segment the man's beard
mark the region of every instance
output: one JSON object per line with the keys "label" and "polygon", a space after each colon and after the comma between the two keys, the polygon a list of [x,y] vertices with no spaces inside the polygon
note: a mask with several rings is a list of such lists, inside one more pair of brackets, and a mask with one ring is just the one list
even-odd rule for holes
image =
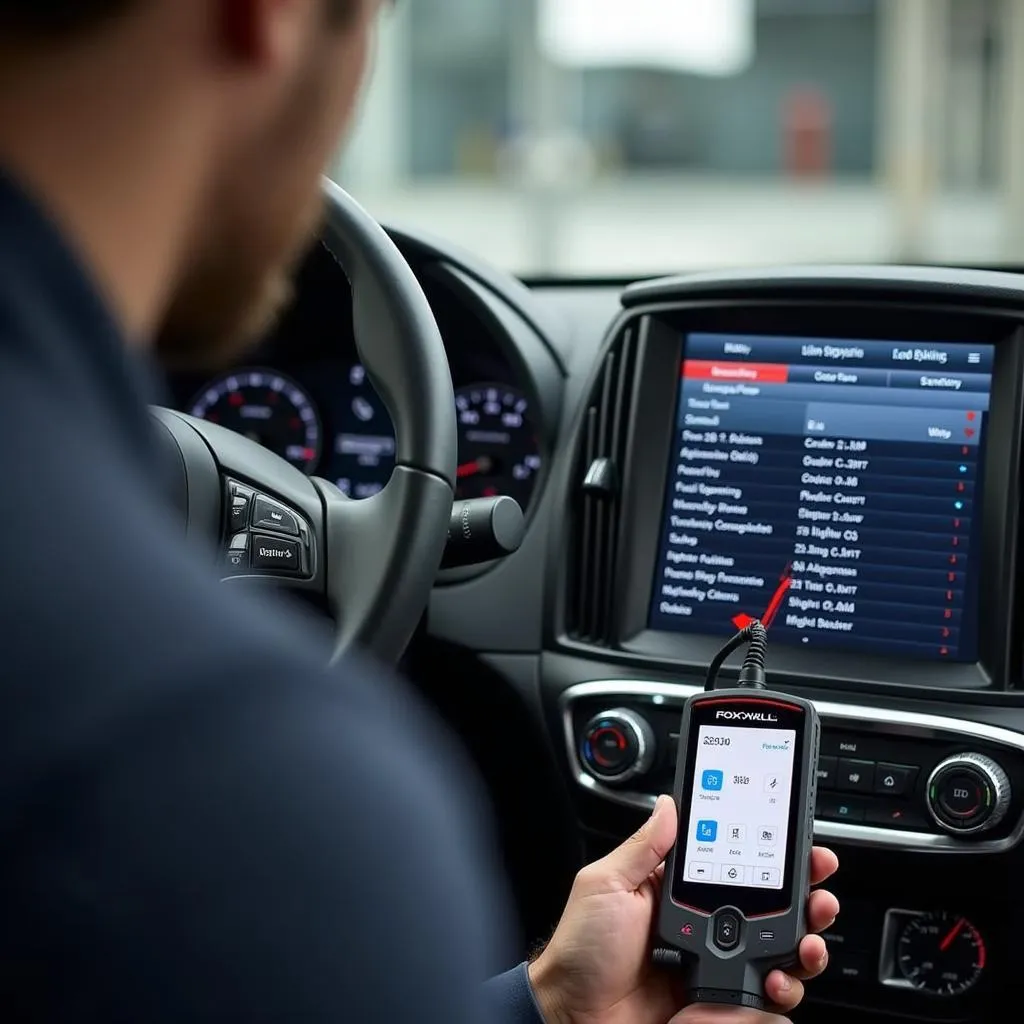
{"label": "man's beard", "polygon": [[161,365],[168,369],[202,370],[222,368],[257,344],[269,334],[294,297],[293,269],[288,265],[261,276],[241,273],[226,263],[218,267],[197,268],[196,276],[178,291],[155,340],[155,349]]}
{"label": "man's beard", "polygon": [[[318,237],[323,215],[323,204],[317,191],[305,214],[297,218],[289,231],[275,234],[281,244],[269,248],[246,244],[245,231],[227,232],[220,237],[231,240],[209,248],[203,257],[194,261],[175,293],[153,344],[159,360],[166,369],[202,370],[223,368],[267,336],[295,298],[295,280],[303,261]],[[277,255],[260,260],[258,254],[274,248]]]}

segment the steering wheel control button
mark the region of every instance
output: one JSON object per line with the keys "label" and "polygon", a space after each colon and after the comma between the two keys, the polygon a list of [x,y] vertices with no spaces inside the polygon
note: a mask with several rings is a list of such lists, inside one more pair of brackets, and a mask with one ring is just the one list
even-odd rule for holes
{"label": "steering wheel control button", "polygon": [[847,759],[843,758],[838,761],[837,780],[837,788],[841,791],[847,792],[870,793],[873,788],[875,766],[873,762],[854,759]]}
{"label": "steering wheel control button", "polygon": [[292,536],[299,536],[299,526],[297,517],[283,505],[263,495],[258,495],[255,499],[252,516],[252,525],[254,529],[271,530]]}
{"label": "steering wheel control button", "polygon": [[713,942],[718,949],[724,952],[730,952],[738,947],[740,940],[741,924],[739,915],[734,911],[726,909],[719,912],[714,920],[713,931]]}
{"label": "steering wheel control button", "polygon": [[294,573],[301,569],[300,545],[297,541],[276,536],[268,536],[255,534],[252,539],[252,550],[251,563],[253,569],[263,572],[277,572]]}
{"label": "steering wheel control button", "polygon": [[927,793],[928,809],[934,821],[943,829],[954,834],[970,834],[991,830],[1005,817],[1010,805],[1011,796],[1010,781],[1002,767],[989,756],[973,753],[966,753],[948,757],[935,768],[928,780]]}
{"label": "steering wheel control button", "polygon": [[238,483],[231,483],[228,489],[228,528],[233,533],[246,529],[249,523],[249,516],[252,497],[252,491]]}
{"label": "steering wheel control button", "polygon": [[591,775],[605,782],[621,783],[648,772],[654,761],[655,740],[652,728],[643,716],[628,709],[618,708],[595,715],[585,726],[580,745],[580,752],[583,765]]}
{"label": "steering wheel control button", "polygon": [[238,533],[231,537],[226,554],[226,565],[229,572],[237,573],[247,571],[249,567],[249,536],[245,533]]}
{"label": "steering wheel control button", "polygon": [[874,790],[876,794],[894,797],[904,797],[912,793],[919,771],[918,767],[885,763],[880,763],[875,766],[874,781]]}

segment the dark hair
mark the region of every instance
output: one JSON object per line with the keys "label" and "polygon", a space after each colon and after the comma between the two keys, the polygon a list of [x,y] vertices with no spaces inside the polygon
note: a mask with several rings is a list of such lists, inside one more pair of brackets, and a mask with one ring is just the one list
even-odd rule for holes
{"label": "dark hair", "polygon": [[[139,6],[149,0],[0,0],[0,35],[8,32],[43,39],[50,37],[66,37],[96,29]],[[327,12],[332,22],[344,22],[356,9],[358,0],[326,0]]]}

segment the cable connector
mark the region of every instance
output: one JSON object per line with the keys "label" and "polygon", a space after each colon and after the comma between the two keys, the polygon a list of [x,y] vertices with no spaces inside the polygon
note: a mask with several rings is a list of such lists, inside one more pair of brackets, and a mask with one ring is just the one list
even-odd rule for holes
{"label": "cable connector", "polygon": [[729,640],[712,660],[708,668],[704,688],[706,692],[716,689],[718,674],[723,664],[732,653],[743,646],[747,645],[747,652],[739,673],[738,684],[742,688],[764,689],[766,684],[765,662],[767,650],[767,630],[760,621],[756,620],[749,623]]}

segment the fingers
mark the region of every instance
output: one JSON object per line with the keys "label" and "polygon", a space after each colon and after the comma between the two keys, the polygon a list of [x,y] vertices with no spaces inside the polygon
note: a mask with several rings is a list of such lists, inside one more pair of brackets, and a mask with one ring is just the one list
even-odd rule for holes
{"label": "fingers", "polygon": [[822,847],[813,847],[811,855],[811,884],[816,885],[820,884],[837,871],[839,865],[837,855],[829,849]]}
{"label": "fingers", "polygon": [[670,796],[659,796],[652,815],[636,833],[608,855],[584,870],[590,881],[607,890],[618,889],[636,890],[644,883],[665,859],[676,838],[677,817],[674,802]]}
{"label": "fingers", "polygon": [[805,990],[802,981],[779,970],[772,970],[765,980],[765,995],[775,1009],[782,1013],[787,1013],[794,1009],[804,998]]}
{"label": "fingers", "polygon": [[788,973],[778,970],[771,971],[765,981],[765,992],[767,997],[773,1004],[773,1009],[786,1014],[794,1009],[803,999],[805,994],[804,980],[812,979],[822,973],[827,966],[828,958],[827,948],[823,939],[817,935],[811,935],[804,938],[799,949],[799,967]]}
{"label": "fingers", "polygon": [[840,911],[840,905],[838,900],[832,893],[825,890],[816,890],[810,894],[807,906],[807,923],[811,932],[820,932],[825,930],[834,922]]}

